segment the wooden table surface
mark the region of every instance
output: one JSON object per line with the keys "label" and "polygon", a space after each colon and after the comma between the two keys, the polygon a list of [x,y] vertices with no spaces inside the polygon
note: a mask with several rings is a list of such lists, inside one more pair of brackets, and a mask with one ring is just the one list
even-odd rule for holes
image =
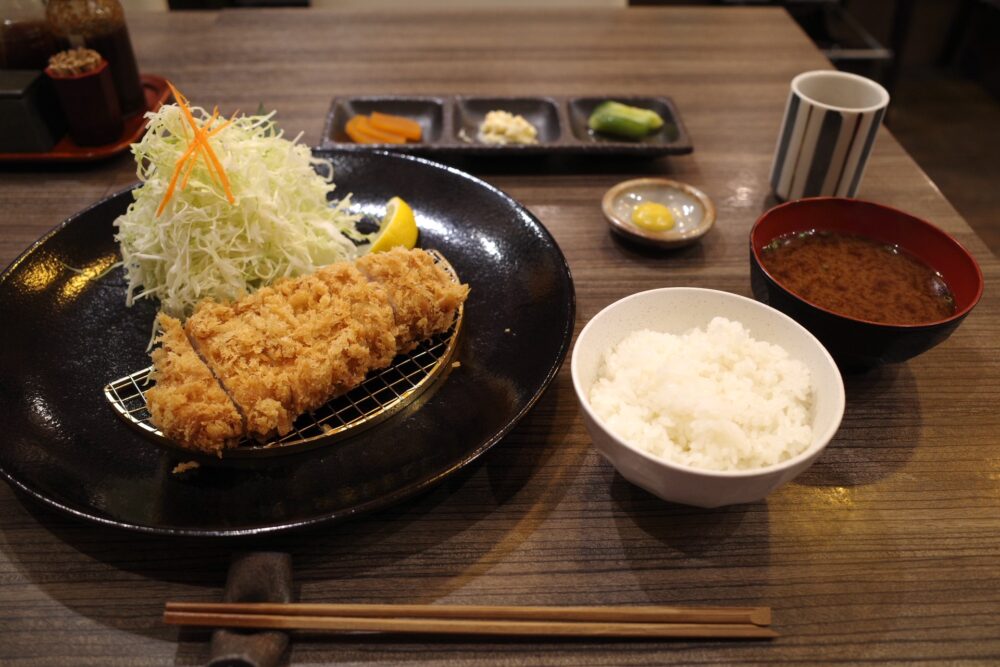
{"label": "wooden table surface", "polygon": [[[847,378],[847,410],[841,430],[813,468],[762,502],[710,511],[667,504],[625,482],[593,449],[578,414],[567,363],[542,400],[511,434],[469,469],[414,500],[344,524],[252,542],[228,543],[159,539],[87,525],[49,511],[0,485],[0,665],[194,665],[207,660],[206,637],[160,624],[165,600],[218,600],[233,549],[287,549],[294,558],[297,591],[302,601],[533,604],[609,604],[770,605],[781,637],[773,641],[555,642],[383,637],[295,640],[289,664],[563,664],[942,662],[983,663],[1000,660],[1000,301],[996,295],[1000,264],[887,131],[882,130],[859,196],[915,212],[956,236],[977,257],[987,278],[986,297],[950,340],[910,362]],[[249,110],[275,106],[288,133],[316,145],[331,97],[348,94],[667,94],[675,100],[694,140],[693,155],[647,161],[591,159],[460,163],[524,203],[551,230],[569,260],[578,293],[577,330],[611,301],[646,288],[687,285],[749,294],[747,233],[755,218],[770,205],[767,175],[789,81],[797,72],[830,66],[782,10],[751,8],[642,9],[589,11],[328,13],[316,10],[265,10],[129,15],[141,70],[170,77],[196,103]],[[0,166],[0,265],[5,265],[46,230],[81,208],[135,180],[128,155],[88,166]],[[636,251],[611,237],[598,205],[606,188],[639,174],[674,177],[706,190],[718,208],[718,225],[698,246],[665,255]]]}

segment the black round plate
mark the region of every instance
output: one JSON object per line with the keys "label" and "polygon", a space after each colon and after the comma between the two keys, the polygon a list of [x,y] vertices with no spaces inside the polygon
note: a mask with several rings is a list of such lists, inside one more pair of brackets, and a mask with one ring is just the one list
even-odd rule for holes
{"label": "black round plate", "polygon": [[124,307],[124,280],[120,269],[100,277],[98,269],[119,256],[112,223],[132,200],[129,190],[119,193],[74,216],[43,237],[0,275],[0,425],[0,473],[15,487],[52,506],[86,520],[149,533],[200,536],[234,536],[258,534],[342,519],[401,501],[467,465],[502,438],[532,406],[557,373],[570,344],[576,299],[568,266],[553,238],[535,217],[509,196],[466,173],[425,160],[388,153],[351,153],[331,151],[317,154],[333,160],[338,197],[350,193],[360,211],[379,212],[394,194],[411,203],[421,229],[420,246],[441,250],[471,289],[456,357],[460,363],[430,396],[359,436],[310,452],[271,459],[249,467],[204,466],[180,476],[171,472],[181,457],[136,434],[117,417],[101,392],[106,382],[148,365],[147,345],[156,303]]}

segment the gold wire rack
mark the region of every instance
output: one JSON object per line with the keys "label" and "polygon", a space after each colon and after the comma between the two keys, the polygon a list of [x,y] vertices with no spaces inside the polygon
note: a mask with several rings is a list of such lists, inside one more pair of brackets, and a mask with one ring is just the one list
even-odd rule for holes
{"label": "gold wire rack", "polygon": [[[263,442],[245,437],[233,448],[224,450],[224,458],[246,458],[272,454],[285,454],[331,443],[376,425],[409,405],[434,384],[434,380],[447,371],[455,350],[465,308],[460,306],[450,330],[427,340],[409,353],[397,356],[389,367],[371,372],[360,385],[311,412],[300,415],[290,432]],[[181,446],[164,435],[151,421],[145,394],[154,384],[152,377],[153,365],[110,382],[104,388],[105,397],[119,416],[130,426],[147,436],[164,444],[175,447]],[[459,280],[453,269],[438,253],[432,253],[453,279]]]}

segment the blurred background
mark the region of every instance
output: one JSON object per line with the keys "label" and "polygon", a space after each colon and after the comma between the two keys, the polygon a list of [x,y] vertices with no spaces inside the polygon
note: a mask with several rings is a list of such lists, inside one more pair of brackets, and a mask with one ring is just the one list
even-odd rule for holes
{"label": "blurred background", "polygon": [[523,0],[121,0],[127,12],[283,6],[366,9],[395,6],[436,8],[515,7],[620,7],[631,5],[781,6],[785,8],[836,67],[879,80],[893,95],[886,121],[894,135],[995,253],[1000,254],[1000,135],[1000,0]]}

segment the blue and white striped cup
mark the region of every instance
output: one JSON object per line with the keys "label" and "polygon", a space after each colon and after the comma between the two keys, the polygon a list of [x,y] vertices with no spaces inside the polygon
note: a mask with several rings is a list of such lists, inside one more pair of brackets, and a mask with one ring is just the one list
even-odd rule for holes
{"label": "blue and white striped cup", "polygon": [[881,85],[864,77],[840,71],[821,70],[802,73],[793,79],[775,154],[770,183],[775,194],[779,199],[788,200],[817,196],[838,196],[853,197],[856,192],[889,100],[889,94]]}

